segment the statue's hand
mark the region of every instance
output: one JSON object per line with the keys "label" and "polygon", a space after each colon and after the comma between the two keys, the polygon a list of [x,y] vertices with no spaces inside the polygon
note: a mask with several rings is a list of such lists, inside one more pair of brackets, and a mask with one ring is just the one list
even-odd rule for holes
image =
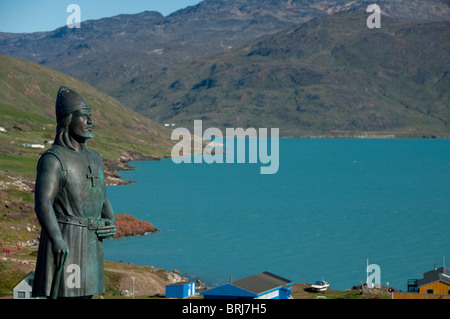
{"label": "statue's hand", "polygon": [[67,244],[62,237],[58,237],[52,241],[52,249],[56,268],[64,267],[66,261],[69,253],[69,249]]}
{"label": "statue's hand", "polygon": [[100,239],[104,239],[113,237],[116,233],[116,227],[114,223],[108,220],[105,220],[105,226],[99,227],[97,231],[97,235]]}

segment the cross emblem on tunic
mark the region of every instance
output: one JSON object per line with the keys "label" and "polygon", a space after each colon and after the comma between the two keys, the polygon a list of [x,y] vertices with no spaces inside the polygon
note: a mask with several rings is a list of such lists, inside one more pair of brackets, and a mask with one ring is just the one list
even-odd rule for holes
{"label": "cross emblem on tunic", "polygon": [[99,176],[96,176],[94,175],[90,166],[88,166],[89,171],[90,172],[86,174],[87,179],[91,179],[92,187],[95,187],[96,185],[95,179],[99,179]]}

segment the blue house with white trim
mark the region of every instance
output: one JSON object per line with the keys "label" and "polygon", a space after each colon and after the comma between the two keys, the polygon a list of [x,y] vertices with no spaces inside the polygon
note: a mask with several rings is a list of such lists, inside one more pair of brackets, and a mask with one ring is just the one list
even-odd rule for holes
{"label": "blue house with white trim", "polygon": [[249,277],[225,284],[199,293],[204,296],[204,299],[290,299],[291,295],[291,289],[292,281],[268,272],[264,272]]}
{"label": "blue house with white trim", "polygon": [[165,286],[165,297],[168,298],[186,298],[196,294],[196,283],[194,282],[180,282],[182,283],[177,283]]}

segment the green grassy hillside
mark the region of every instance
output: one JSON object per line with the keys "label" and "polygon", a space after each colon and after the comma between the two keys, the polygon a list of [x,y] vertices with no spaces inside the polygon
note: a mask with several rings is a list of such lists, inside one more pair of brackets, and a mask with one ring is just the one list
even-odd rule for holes
{"label": "green grassy hillside", "polygon": [[7,132],[0,132],[0,169],[29,175],[33,175],[38,157],[43,151],[23,147],[23,143],[34,143],[43,144],[47,140],[53,140],[56,128],[56,122],[54,106],[58,89],[62,85],[72,88],[85,98],[92,108],[94,121],[94,139],[88,141],[88,145],[100,153],[108,163],[119,162],[121,155],[125,152],[157,157],[169,155],[173,144],[170,138],[170,131],[149,119],[142,116],[122,105],[118,101],[95,89],[90,85],[58,72],[26,61],[0,55],[0,125],[5,128]]}
{"label": "green grassy hillside", "polygon": [[[39,227],[34,212],[33,193],[37,162],[40,156],[51,144],[44,142],[55,138],[56,123],[54,106],[58,89],[62,85],[72,88],[85,98],[92,108],[94,123],[94,139],[87,142],[90,147],[100,153],[105,162],[106,169],[112,171],[126,167],[125,162],[132,159],[169,156],[173,143],[170,139],[170,131],[149,119],[142,116],[122,105],[118,101],[95,89],[86,83],[47,68],[22,60],[0,55],[0,124],[6,131],[0,131],[0,241],[10,243],[33,241],[39,236]],[[34,149],[22,146],[27,143],[43,144],[45,148]]]}

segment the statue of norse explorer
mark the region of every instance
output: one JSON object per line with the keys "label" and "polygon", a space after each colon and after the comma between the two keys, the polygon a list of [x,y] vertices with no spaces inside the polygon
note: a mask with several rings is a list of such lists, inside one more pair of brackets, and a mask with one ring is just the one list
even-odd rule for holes
{"label": "statue of norse explorer", "polygon": [[100,155],[85,145],[87,140],[93,138],[92,130],[93,124],[91,108],[80,95],[68,88],[62,86],[58,92],[56,102],[57,131],[53,146],[42,155],[38,161],[35,188],[35,211],[42,228],[32,293],[33,297],[44,297],[52,299],[63,298],[91,298],[96,294],[103,293],[105,288],[104,277],[103,240],[114,236],[116,230],[113,209],[107,197],[103,172],[104,168]]}

